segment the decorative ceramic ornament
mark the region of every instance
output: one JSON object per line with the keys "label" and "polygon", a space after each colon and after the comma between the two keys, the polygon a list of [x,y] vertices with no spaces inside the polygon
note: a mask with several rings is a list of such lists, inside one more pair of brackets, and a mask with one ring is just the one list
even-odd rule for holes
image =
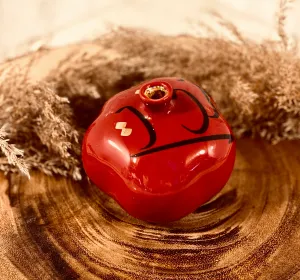
{"label": "decorative ceramic ornament", "polygon": [[202,89],[194,84],[183,79],[167,77],[155,79],[117,94],[107,102],[98,118],[94,121],[85,134],[82,151],[82,157],[85,170],[90,179],[103,191],[111,196],[130,214],[136,218],[150,222],[163,223],[177,220],[191,213],[218,193],[224,186],[228,180],[233,169],[235,158],[235,142],[230,127],[220,113],[211,97]]}

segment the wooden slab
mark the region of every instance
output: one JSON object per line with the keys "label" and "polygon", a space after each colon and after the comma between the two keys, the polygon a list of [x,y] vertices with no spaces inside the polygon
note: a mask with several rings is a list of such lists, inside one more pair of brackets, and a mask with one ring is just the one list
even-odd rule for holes
{"label": "wooden slab", "polygon": [[31,181],[14,175],[6,179],[2,175],[0,187],[0,279],[188,279],[300,279],[300,141],[283,142],[273,147],[263,142],[248,140],[239,140],[236,164],[232,177],[221,193],[211,201],[186,218],[166,226],[158,226],[141,222],[127,215],[112,199],[105,195],[94,186],[86,182],[79,184],[63,178],[52,178],[39,174],[33,174]]}

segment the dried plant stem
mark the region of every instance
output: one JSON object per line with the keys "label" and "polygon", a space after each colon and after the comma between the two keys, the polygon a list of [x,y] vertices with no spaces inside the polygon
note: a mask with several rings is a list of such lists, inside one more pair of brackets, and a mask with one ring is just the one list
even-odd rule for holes
{"label": "dried plant stem", "polygon": [[24,152],[13,145],[8,143],[8,139],[4,138],[8,135],[5,131],[5,126],[0,127],[0,146],[1,152],[5,155],[8,162],[10,164],[17,167],[20,171],[30,179],[29,170],[28,164],[22,158],[24,154]]}
{"label": "dried plant stem", "polygon": [[285,31],[286,23],[286,13],[289,7],[289,3],[290,4],[295,1],[293,0],[280,0],[279,3],[279,7],[277,25],[277,32],[281,40],[282,46],[284,50],[287,50],[288,48],[289,42],[289,38]]}

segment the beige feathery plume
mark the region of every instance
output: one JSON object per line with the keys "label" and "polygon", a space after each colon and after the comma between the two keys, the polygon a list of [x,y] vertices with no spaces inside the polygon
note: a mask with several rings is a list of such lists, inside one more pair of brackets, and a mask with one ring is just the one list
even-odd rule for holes
{"label": "beige feathery plume", "polygon": [[22,158],[24,154],[23,150],[19,149],[14,145],[8,143],[8,139],[6,139],[7,134],[5,131],[5,126],[0,127],[0,149],[2,153],[6,156],[8,163],[12,165],[17,167],[20,171],[30,179],[29,168],[28,164],[25,162],[23,158]]}

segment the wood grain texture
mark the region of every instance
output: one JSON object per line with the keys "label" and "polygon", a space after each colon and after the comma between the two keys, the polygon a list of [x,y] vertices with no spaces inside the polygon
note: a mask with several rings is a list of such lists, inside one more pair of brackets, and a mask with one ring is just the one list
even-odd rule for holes
{"label": "wood grain texture", "polygon": [[0,187],[0,279],[193,279],[300,279],[300,141],[283,142],[273,147],[263,142],[248,140],[239,140],[235,169],[229,182],[219,195],[192,214],[177,222],[164,226],[160,226],[144,223],[128,216],[112,199],[87,182],[81,184],[60,178],[51,178],[35,173],[30,181],[14,175],[6,179],[2,177]]}

